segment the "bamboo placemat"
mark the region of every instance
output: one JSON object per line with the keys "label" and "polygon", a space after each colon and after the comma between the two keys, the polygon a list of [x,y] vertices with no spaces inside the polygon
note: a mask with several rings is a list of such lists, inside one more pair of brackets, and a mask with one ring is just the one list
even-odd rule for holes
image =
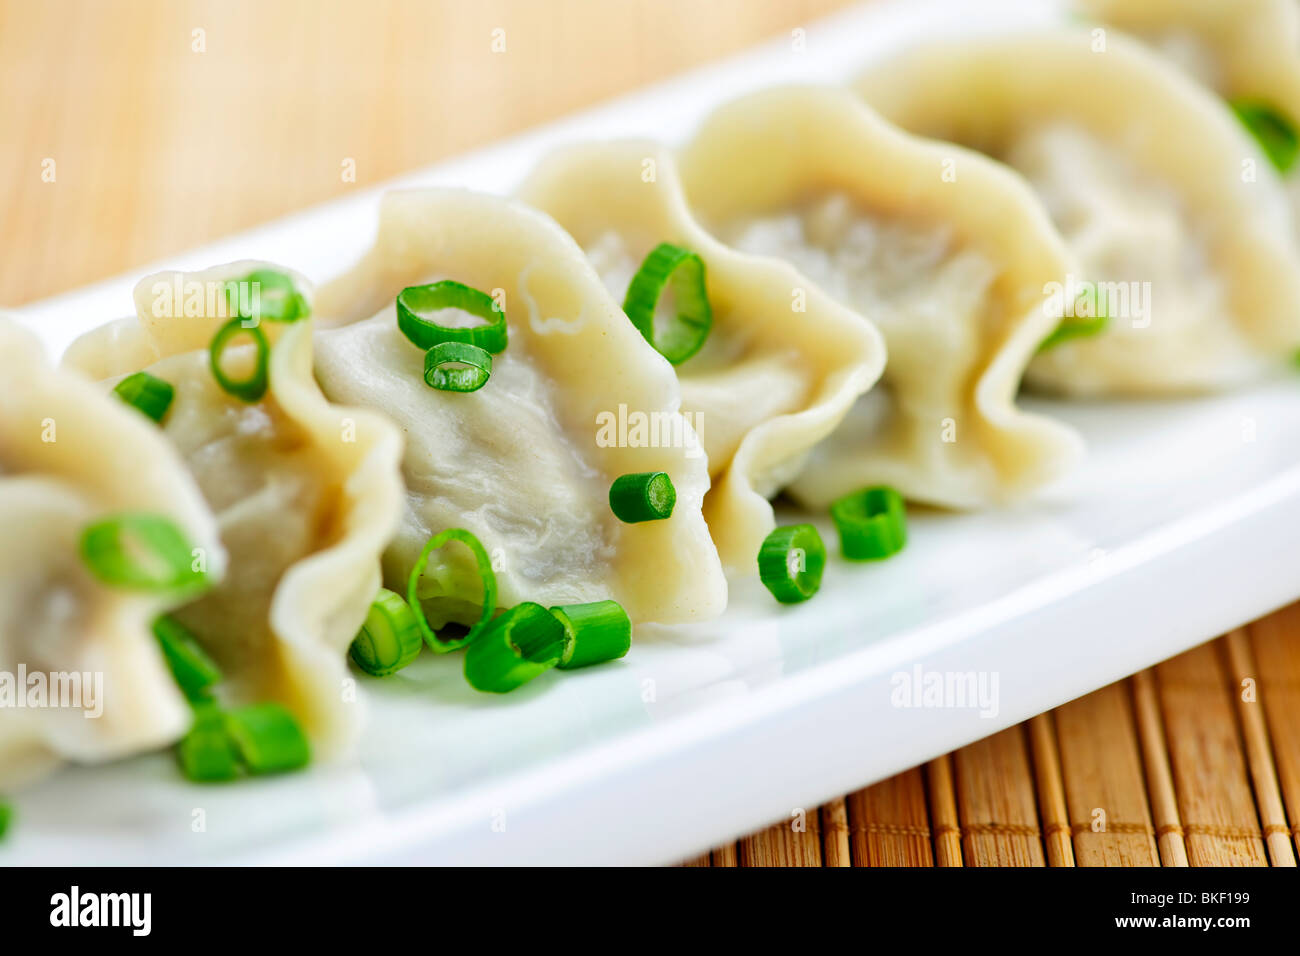
{"label": "bamboo placemat", "polygon": [[701,866],[1295,866],[1300,839],[1300,607],[1300,602],[1168,661],[938,759],[719,848],[685,864]]}

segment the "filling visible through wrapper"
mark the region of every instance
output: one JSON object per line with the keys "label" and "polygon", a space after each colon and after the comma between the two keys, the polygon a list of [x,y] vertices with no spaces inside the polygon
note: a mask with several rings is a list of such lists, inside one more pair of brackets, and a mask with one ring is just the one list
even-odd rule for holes
{"label": "filling visible through wrapper", "polygon": [[988,307],[991,288],[998,268],[978,251],[956,245],[950,228],[882,219],[860,208],[848,194],[831,191],[779,212],[722,222],[717,229],[722,239],[742,251],[785,259],[838,300],[848,304],[876,323],[889,343],[889,358],[881,383],[859,399],[837,431],[812,453],[809,469],[838,450],[873,445],[926,461],[948,454],[939,424],[965,405],[983,346],[977,340],[980,318]]}

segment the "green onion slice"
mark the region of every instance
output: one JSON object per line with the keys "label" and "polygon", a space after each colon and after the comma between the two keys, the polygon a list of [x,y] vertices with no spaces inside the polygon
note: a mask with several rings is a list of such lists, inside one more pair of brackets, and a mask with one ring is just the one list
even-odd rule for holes
{"label": "green onion slice", "polygon": [[361,629],[351,644],[350,653],[353,660],[363,671],[374,676],[386,676],[404,668],[416,659],[423,645],[423,639],[415,613],[403,598],[393,591],[381,589],[371,606]]}
{"label": "green onion slice", "polygon": [[[623,304],[624,311],[646,340],[672,364],[681,364],[699,351],[709,334],[712,324],[712,312],[707,293],[705,264],[695,252],[667,243],[661,243],[648,254],[630,283]],[[656,329],[656,316],[663,291],[670,283],[674,302],[673,317]]]}
{"label": "green onion slice", "polygon": [[885,558],[903,549],[907,540],[905,507],[901,495],[892,488],[882,486],[864,489],[840,498],[831,505],[830,513],[838,531],[844,557],[854,560],[869,560]]}
{"label": "green onion slice", "polygon": [[224,714],[225,730],[249,772],[253,774],[274,773],[301,768],[310,762],[310,746],[299,724],[288,710],[278,703],[269,702],[239,707]]}
{"label": "green onion slice", "polygon": [[826,561],[826,549],[816,528],[809,523],[775,528],[765,539],[760,548],[758,559],[760,580],[780,603],[795,603],[805,601],[814,595],[819,588]]}
{"label": "green onion slice", "polygon": [[147,513],[122,513],[95,522],[85,528],[80,543],[81,556],[93,575],[110,586],[147,591],[165,591],[197,589],[205,583],[205,572],[194,569],[191,545],[173,522],[167,518]]}
{"label": "green onion slice", "polygon": [[[491,622],[496,609],[497,585],[491,561],[484,547],[472,533],[464,529],[454,528],[445,530],[432,538],[425,544],[408,578],[407,600],[426,644],[436,652],[442,653],[463,647],[479,635]],[[452,541],[457,541],[469,548],[474,557],[483,589],[483,602],[480,617],[463,636],[455,637],[437,633],[430,625],[424,612],[419,593],[419,585],[432,553]]]}
{"label": "green onion slice", "polygon": [[612,512],[624,523],[633,523],[665,519],[671,516],[676,500],[676,492],[669,475],[663,472],[643,472],[619,476],[610,486],[609,501]]}
{"label": "green onion slice", "polygon": [[154,621],[152,629],[175,680],[187,699],[194,702],[210,699],[210,689],[221,680],[222,675],[218,666],[199,645],[194,635],[174,618],[164,615]]}
{"label": "green onion slice", "polygon": [[425,382],[431,387],[442,391],[463,392],[474,392],[487,383],[492,371],[492,357],[487,351],[477,346],[461,342],[444,342],[430,348],[425,356],[424,369]]}
{"label": "green onion slice", "polygon": [[[263,397],[268,387],[269,373],[268,369],[270,346],[265,334],[259,326],[243,327],[244,319],[234,318],[222,326],[212,340],[209,349],[211,371],[216,381],[226,392],[247,403],[255,403]],[[231,341],[241,334],[250,335],[257,350],[255,367],[247,378],[236,380],[226,375],[221,364],[224,353]]]}
{"label": "green onion slice", "polygon": [[1084,302],[1090,314],[1085,316],[1076,315],[1064,317],[1053,332],[1039,344],[1038,350],[1040,353],[1056,347],[1069,340],[1094,336],[1102,332],[1109,323],[1109,316],[1104,298],[1094,282],[1083,283],[1083,287],[1075,302]]}
{"label": "green onion slice", "polygon": [[176,753],[182,772],[187,779],[197,782],[217,782],[235,779],[240,773],[239,758],[231,738],[228,733],[223,715],[214,703],[209,702],[196,705],[194,721],[189,731],[177,746]]}
{"label": "green onion slice", "polygon": [[[507,346],[507,322],[505,312],[498,309],[492,297],[479,290],[451,280],[444,280],[436,283],[405,288],[396,298],[397,319],[399,328],[414,345],[426,350],[447,342],[457,342],[475,346],[489,353],[501,353]],[[468,327],[443,326],[422,314],[444,309],[456,309],[485,320],[487,324]]]}
{"label": "green onion slice", "polygon": [[1277,110],[1264,101],[1243,98],[1230,101],[1231,108],[1257,142],[1270,161],[1280,173],[1285,174],[1291,171],[1300,155],[1300,135],[1293,124]]}
{"label": "green onion slice", "polygon": [[464,672],[467,682],[478,691],[500,693],[508,692],[535,678],[558,663],[564,654],[567,642],[565,629],[556,616],[542,606],[531,602],[523,602],[502,614],[485,631],[469,644],[464,661]]}
{"label": "green onion slice", "polygon": [[561,669],[575,669],[624,657],[631,648],[631,622],[623,608],[615,601],[607,600],[584,604],[552,607],[551,611],[563,627],[565,634],[565,650],[557,666]]}
{"label": "green onion slice", "polygon": [[114,387],[114,393],[128,404],[136,408],[155,422],[161,423],[167,412],[174,397],[174,388],[171,384],[144,371],[140,371],[126,377]]}
{"label": "green onion slice", "polygon": [[4,800],[0,800],[0,840],[3,840],[12,822],[13,816],[13,811],[11,805]]}
{"label": "green onion slice", "polygon": [[244,318],[257,318],[280,322],[295,322],[310,315],[310,307],[290,276],[277,270],[259,269],[246,276],[244,281],[258,288],[258,309],[256,315],[249,315]]}

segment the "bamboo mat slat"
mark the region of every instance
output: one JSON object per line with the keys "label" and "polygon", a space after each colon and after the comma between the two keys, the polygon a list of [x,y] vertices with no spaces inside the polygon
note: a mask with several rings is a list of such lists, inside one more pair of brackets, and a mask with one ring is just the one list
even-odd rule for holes
{"label": "bamboo mat slat", "polygon": [[1071,841],[1071,828],[1064,793],[1064,786],[1055,729],[1051,714],[1041,714],[1027,722],[1032,755],[1046,859],[1049,866],[1075,866],[1075,858]]}
{"label": "bamboo mat slat", "polygon": [[[831,802],[822,808],[821,865],[844,865],[844,847],[853,866],[1073,865],[1084,866],[1296,866],[1300,829],[1300,601],[1248,626],[1003,732]],[[784,861],[814,866],[815,838],[789,835],[786,823],[740,841],[733,866]]]}
{"label": "bamboo mat slat", "polygon": [[963,867],[960,826],[951,756],[943,755],[927,764],[925,768],[930,814],[934,836],[934,856],[936,865],[943,867]]}
{"label": "bamboo mat slat", "polygon": [[1189,859],[1192,865],[1267,865],[1267,857],[1241,748],[1241,740],[1224,670],[1215,644],[1204,644],[1154,668]]}
{"label": "bamboo mat slat", "polygon": [[1044,866],[1045,860],[1035,796],[1035,789],[1023,727],[1017,726],[963,748],[954,754],[956,789],[962,837],[963,858],[966,866]]}
{"label": "bamboo mat slat", "polygon": [[822,865],[820,810],[815,807],[810,809],[801,808],[794,810],[790,821],[775,824],[764,830],[741,839],[738,843],[738,861],[741,866],[817,867]]}
{"label": "bamboo mat slat", "polygon": [[823,839],[823,865],[829,867],[852,867],[850,843],[850,828],[846,798],[840,798],[829,802],[821,808]]}
{"label": "bamboo mat slat", "polygon": [[1246,632],[1238,629],[1222,639],[1236,703],[1255,802],[1264,834],[1269,859],[1273,866],[1297,866],[1273,760],[1267,726],[1258,698],[1258,672]]}
{"label": "bamboo mat slat", "polygon": [[737,843],[730,843],[714,849],[710,854],[712,867],[736,867],[740,865],[739,861]]}
{"label": "bamboo mat slat", "polygon": [[1138,737],[1126,685],[1120,682],[1062,706],[1054,714],[1065,781],[1065,791],[1076,863],[1081,866],[1159,866],[1160,860],[1146,794]]}
{"label": "bamboo mat slat", "polygon": [[917,768],[852,794],[848,800],[852,855],[858,866],[933,866],[933,860],[930,824],[925,785],[921,768]]}
{"label": "bamboo mat slat", "polygon": [[1148,787],[1148,795],[1156,832],[1161,862],[1163,866],[1185,867],[1190,865],[1178,805],[1178,800],[1160,713],[1158,694],[1152,670],[1145,670],[1134,676],[1131,683]]}
{"label": "bamboo mat slat", "polygon": [[1294,605],[1249,626],[1249,634],[1259,673],[1259,692],[1275,758],[1280,787],[1296,848],[1300,850],[1300,641],[1295,636],[1300,633],[1300,605]]}

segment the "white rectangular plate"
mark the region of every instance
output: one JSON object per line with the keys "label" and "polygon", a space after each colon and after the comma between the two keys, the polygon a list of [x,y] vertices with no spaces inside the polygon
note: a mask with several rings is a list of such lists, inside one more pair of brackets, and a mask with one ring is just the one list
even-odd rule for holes
{"label": "white rectangular plate", "polygon": [[[801,607],[778,608],[755,581],[736,584],[725,618],[690,629],[643,628],[627,660],[586,672],[549,674],[503,699],[475,693],[462,681],[459,658],[426,656],[393,679],[366,682],[372,718],[356,760],[278,779],[207,788],[185,783],[165,753],[100,768],[68,769],[15,798],[20,821],[0,852],[0,863],[671,862],[1002,729],[1250,620],[1300,596],[1300,387],[1279,381],[1234,395],[1176,402],[1031,404],[1080,428],[1090,444],[1090,459],[1076,476],[1020,510],[971,515],[912,512],[910,546],[888,563],[855,567],[833,558],[818,598]],[[637,135],[680,141],[708,109],[746,90],[785,80],[844,81],[868,59],[918,31],[987,29],[1053,17],[1041,1],[980,6],[949,2],[868,5],[809,27],[801,53],[789,38],[400,181],[508,191],[548,147],[577,139]],[[193,269],[237,258],[270,258],[322,280],[347,266],[371,241],[378,191],[368,190],[158,264]],[[56,356],[77,333],[130,309],[130,289],[143,270],[21,310]],[[971,673],[989,698],[970,707],[950,696],[935,706],[905,706],[904,689],[929,677]]]}

